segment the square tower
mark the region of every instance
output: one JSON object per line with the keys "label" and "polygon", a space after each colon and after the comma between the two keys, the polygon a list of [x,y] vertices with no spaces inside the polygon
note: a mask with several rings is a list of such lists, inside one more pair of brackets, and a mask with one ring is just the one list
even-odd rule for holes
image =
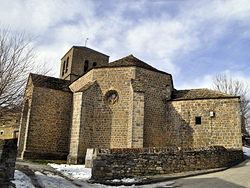
{"label": "square tower", "polygon": [[78,46],[73,46],[63,57],[61,60],[61,64],[60,77],[61,79],[68,80],[72,81],[78,78],[88,71],[94,67],[98,65],[108,64],[109,60],[109,56],[106,55],[86,47]]}

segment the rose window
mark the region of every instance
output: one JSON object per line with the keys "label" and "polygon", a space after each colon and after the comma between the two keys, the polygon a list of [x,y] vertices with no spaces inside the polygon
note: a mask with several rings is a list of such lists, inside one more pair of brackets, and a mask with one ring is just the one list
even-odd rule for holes
{"label": "rose window", "polygon": [[118,93],[115,91],[110,91],[105,95],[107,96],[106,99],[108,103],[112,105],[116,103],[117,103],[118,99]]}

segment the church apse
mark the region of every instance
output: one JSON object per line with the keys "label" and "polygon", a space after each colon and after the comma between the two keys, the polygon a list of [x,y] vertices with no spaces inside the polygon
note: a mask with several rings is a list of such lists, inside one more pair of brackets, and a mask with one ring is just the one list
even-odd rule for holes
{"label": "church apse", "polygon": [[71,135],[70,153],[68,157],[68,163],[80,163],[84,160],[86,151],[88,147],[103,148],[127,148],[127,140],[129,117],[129,104],[131,103],[130,98],[131,94],[130,81],[133,71],[130,70],[133,68],[126,68],[126,70],[119,68],[114,69],[94,69],[87,73],[81,78],[75,81],[70,87],[74,93],[74,98],[73,117]]}

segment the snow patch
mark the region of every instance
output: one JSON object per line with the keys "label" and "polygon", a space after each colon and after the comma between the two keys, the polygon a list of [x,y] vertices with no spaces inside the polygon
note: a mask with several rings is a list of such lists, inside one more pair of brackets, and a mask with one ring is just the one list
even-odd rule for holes
{"label": "snow patch", "polygon": [[61,164],[49,163],[48,165],[54,168],[58,171],[62,173],[64,175],[71,179],[76,179],[87,180],[91,178],[91,168],[85,168],[85,165],[77,165]]}
{"label": "snow patch", "polygon": [[243,150],[244,158],[250,159],[250,148],[244,147],[243,146]]}
{"label": "snow patch", "polygon": [[[138,182],[142,180],[142,179],[129,178],[126,178],[122,179],[116,179],[110,180],[110,182],[114,182],[117,183],[115,182],[129,183]],[[142,178],[145,179],[147,178]]]}
{"label": "snow patch", "polygon": [[16,188],[35,188],[32,183],[31,179],[23,173],[17,170],[15,170],[14,178],[15,180],[10,181],[16,185]]}

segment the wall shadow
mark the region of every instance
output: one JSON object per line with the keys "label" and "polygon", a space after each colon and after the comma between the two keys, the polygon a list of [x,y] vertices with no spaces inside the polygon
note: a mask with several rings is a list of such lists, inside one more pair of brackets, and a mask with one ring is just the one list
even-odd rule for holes
{"label": "wall shadow", "polygon": [[88,143],[85,143],[89,146],[87,147],[100,148],[108,148],[110,147],[111,137],[112,123],[113,113],[109,105],[105,100],[105,95],[102,91],[99,84],[96,81],[95,83],[87,92],[85,97],[88,98],[87,103],[88,104],[83,104],[89,107],[86,109],[87,115],[85,118],[86,124],[89,128],[84,130],[89,132],[89,139]]}
{"label": "wall shadow", "polygon": [[25,141],[25,137],[27,136],[26,133],[26,129],[28,117],[29,104],[29,100],[27,98],[26,101],[24,103],[22,112],[21,112],[22,114],[19,131],[20,131],[19,135],[18,148],[18,157],[21,157],[21,153],[23,152]]}
{"label": "wall shadow", "polygon": [[194,130],[190,125],[190,118],[189,114],[186,114],[187,118],[183,120],[183,118],[175,108],[172,103],[171,101],[167,101],[166,104],[166,127],[167,131],[166,132],[166,136],[165,140],[166,146],[180,147],[185,148],[189,147],[193,147],[194,140],[193,136]]}

